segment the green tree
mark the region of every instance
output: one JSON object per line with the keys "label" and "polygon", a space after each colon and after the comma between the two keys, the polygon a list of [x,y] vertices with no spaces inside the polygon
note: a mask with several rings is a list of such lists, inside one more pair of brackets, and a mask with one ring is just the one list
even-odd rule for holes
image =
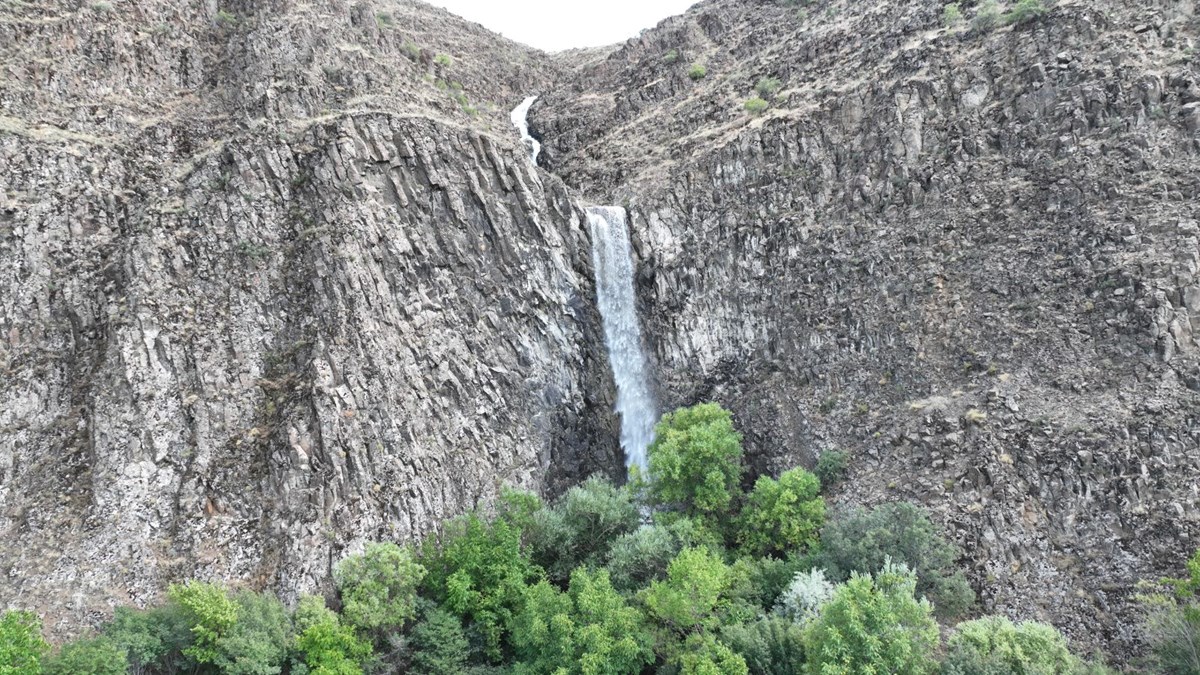
{"label": "green tree", "polygon": [[519,661],[515,672],[521,675],[615,675],[640,673],[653,659],[651,640],[639,611],[631,606],[612,588],[606,571],[591,572],[581,568],[572,572],[569,588],[565,593],[544,581],[528,588],[525,607],[515,620],[513,639]]}
{"label": "green tree", "polygon": [[835,581],[846,579],[852,571],[871,573],[879,570],[887,559],[905,563],[915,571],[918,580],[917,593],[934,602],[939,618],[950,618],[962,615],[974,603],[974,594],[963,575],[954,566],[961,553],[955,546],[945,540],[923,510],[910,503],[902,502],[880,505],[869,511],[856,509],[839,513],[827,523],[821,534],[821,564]]}
{"label": "green tree", "polygon": [[429,571],[424,584],[430,596],[456,615],[475,622],[484,636],[486,656],[495,663],[502,660],[504,641],[514,616],[521,609],[526,585],[541,580],[545,571],[531,562],[521,543],[521,530],[503,517],[489,523],[476,514],[470,514],[448,523],[439,543],[432,538],[427,539],[422,561]]}
{"label": "green tree", "polygon": [[146,610],[119,607],[115,610],[113,620],[103,628],[103,634],[127,655],[131,671],[138,672],[149,670],[168,673],[181,671],[195,667],[182,653],[193,641],[189,616],[178,604],[170,601],[163,605]]}
{"label": "green tree", "polygon": [[666,524],[645,525],[636,530],[615,539],[608,553],[607,567],[614,587],[623,592],[630,592],[646,587],[652,580],[664,578],[668,565],[683,548],[703,546],[719,548],[721,543],[710,531],[688,518],[677,518]]}
{"label": "green tree", "polygon": [[836,590],[832,599],[823,605],[818,615],[805,629],[806,672],[822,675],[893,674],[898,675],[917,675],[934,672],[935,667],[930,655],[937,644],[939,635],[929,602],[914,598],[916,579],[906,568],[888,563],[876,577],[856,573],[843,585]]}
{"label": "green tree", "polygon": [[183,649],[183,654],[200,664],[214,663],[220,654],[219,644],[221,640],[237,622],[239,609],[223,588],[215,584],[190,579],[186,584],[172,584],[168,590],[168,597],[183,609],[193,637],[192,644]]}
{"label": "green tree", "polygon": [[602,564],[615,540],[637,529],[640,521],[638,507],[629,491],[615,487],[604,479],[592,477],[579,486],[571,487],[551,508],[539,510],[531,520],[527,533],[532,558],[545,569],[552,580],[565,583],[574,569],[580,566],[596,567]]}
{"label": "green tree", "polygon": [[415,675],[458,675],[465,672],[470,646],[458,617],[440,608],[433,607],[424,613],[422,620],[413,627],[409,637],[412,654],[409,672]]}
{"label": "green tree", "polygon": [[237,608],[237,621],[217,641],[217,654],[213,662],[223,675],[279,675],[284,667],[293,634],[292,622],[287,610],[273,594],[244,591],[235,594],[233,600]]}
{"label": "green tree", "polygon": [[717,613],[725,600],[733,578],[730,568],[717,554],[707,548],[684,548],[669,565],[666,580],[653,582],[642,594],[642,600],[653,618],[673,631],[682,634],[716,627]]}
{"label": "green tree", "polygon": [[26,611],[6,611],[0,618],[0,675],[37,675],[40,671],[40,658],[50,648],[41,635],[41,621],[36,614]]}
{"label": "green tree", "polygon": [[334,567],[333,576],[343,603],[343,618],[351,625],[364,631],[375,632],[400,628],[415,615],[416,591],[426,573],[425,567],[414,560],[411,551],[391,543],[371,543],[366,546],[363,553],[346,557]]}
{"label": "green tree", "polygon": [[681,675],[748,675],[748,669],[745,660],[726,645],[707,634],[695,634],[689,636],[676,660]]}
{"label": "green tree", "polygon": [[789,552],[804,552],[816,546],[819,540],[819,531],[824,522],[825,504],[820,495],[820,483],[816,476],[802,468],[798,467],[783,473],[777,481],[765,475],[758,479],[740,516],[737,539],[744,553],[753,556],[759,556]]}
{"label": "green tree", "polygon": [[322,597],[306,596],[301,599],[294,616],[296,632],[295,648],[301,662],[307,669],[308,675],[363,675],[362,664],[371,656],[372,650],[370,643],[357,637],[353,629],[341,623],[337,614],[326,608]]}
{"label": "green tree", "polygon": [[797,675],[803,672],[804,656],[803,627],[787,618],[779,616],[766,616],[753,621],[724,626],[720,629],[720,640],[732,650],[743,658],[751,675]]}
{"label": "green tree", "polygon": [[45,675],[125,675],[129,667],[126,653],[110,638],[101,636],[96,638],[81,640],[65,644],[58,652],[43,659],[41,672]]}
{"label": "green tree", "polygon": [[703,403],[666,414],[656,426],[655,439],[648,450],[650,475],[650,493],[655,502],[700,521],[705,525],[719,531],[740,491],[739,486],[743,470],[741,436],[733,427],[731,413],[715,403]]}
{"label": "green tree", "polygon": [[1015,624],[1005,617],[989,616],[959,624],[948,641],[948,651],[941,671],[945,675],[1072,675],[1080,670],[1081,662],[1071,654],[1065,638],[1052,626],[1035,622]]}

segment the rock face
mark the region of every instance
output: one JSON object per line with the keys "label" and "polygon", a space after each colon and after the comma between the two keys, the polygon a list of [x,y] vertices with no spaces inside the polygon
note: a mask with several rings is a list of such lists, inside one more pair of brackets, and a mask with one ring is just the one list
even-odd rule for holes
{"label": "rock face", "polygon": [[[616,48],[543,55],[415,2],[49,2],[0,5],[0,376],[0,604],[36,608],[61,632],[100,618],[113,604],[150,602],[167,582],[198,574],[291,594],[320,587],[334,559],[366,538],[408,538],[490,498],[504,482],[551,493],[595,470],[620,475],[622,460],[580,199],[629,206],[638,266],[638,302],[662,409],[713,398],[735,410],[757,472],[774,472],[836,447],[851,451],[852,475],[835,500],[846,505],[905,498],[927,505],[963,547],[985,610],[1054,622],[1081,646],[1101,645],[1119,658],[1135,652],[1133,581],[1174,572],[1200,538],[1195,477],[1200,469],[1200,160],[1200,75],[1192,58],[1199,32],[1194,1],[1060,0],[1045,17],[985,31],[941,24],[941,2],[709,0]],[[549,172],[531,168],[506,112],[533,92],[542,94],[530,116]],[[767,111],[753,116],[742,105],[766,77]]]}
{"label": "rock face", "polygon": [[193,575],[276,589],[286,596],[320,587],[342,550],[367,538],[409,538],[493,496],[502,483],[551,492],[594,471],[620,472],[622,465],[583,215],[558,179],[532,169],[507,120],[507,110],[556,69],[544,57],[426,6],[331,2],[257,3],[222,8],[210,3],[6,4],[0,15],[0,406],[0,604],[39,609],[52,629],[68,631],[122,604],[150,602],[168,582]]}
{"label": "rock face", "polygon": [[[639,257],[639,297],[663,409],[713,398],[733,409],[759,471],[777,471],[836,447],[851,451],[853,472],[836,501],[850,505],[905,498],[930,507],[964,548],[985,610],[1054,622],[1081,646],[1103,646],[1120,659],[1136,651],[1134,581],[1178,572],[1200,537],[1195,482],[1200,460],[1200,235],[1197,222],[1200,79],[1192,54],[1200,29],[1192,2],[1059,2],[1045,17],[985,32],[941,25],[941,3],[817,1],[801,11],[776,3],[712,0],[606,54],[581,56],[576,70],[534,106],[531,118],[549,166],[580,192],[630,206]],[[751,115],[742,106],[766,76],[780,81],[764,115]],[[703,79],[688,78],[691,64],[707,66]]]}

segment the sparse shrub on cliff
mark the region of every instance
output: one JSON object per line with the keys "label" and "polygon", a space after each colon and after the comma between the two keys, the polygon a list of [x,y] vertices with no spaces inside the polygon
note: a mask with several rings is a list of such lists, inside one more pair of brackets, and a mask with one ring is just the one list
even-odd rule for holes
{"label": "sparse shrub on cliff", "polygon": [[990,616],[959,624],[947,642],[948,647],[942,670],[943,675],[1074,675],[1079,671],[1080,663],[1070,652],[1065,638],[1052,626],[1035,622],[1016,624],[1004,617]]}
{"label": "sparse shrub on cliff", "polygon": [[944,6],[942,16],[942,23],[945,28],[953,28],[962,22],[963,17],[960,6],[958,2],[953,2]]}
{"label": "sparse shrub on cliff", "polygon": [[391,543],[373,543],[367,545],[363,553],[346,557],[334,567],[333,576],[343,603],[343,616],[349,624],[364,631],[377,632],[398,629],[415,616],[416,592],[426,573],[425,568],[415,560],[409,550]]}
{"label": "sparse shrub on cliff", "polygon": [[126,653],[109,638],[102,636],[95,638],[82,640],[66,644],[56,653],[42,660],[42,675],[125,675],[129,667]]}
{"label": "sparse shrub on cliff", "polygon": [[238,23],[238,18],[232,13],[226,10],[222,9],[217,11],[215,18],[217,24],[224,27],[235,27]]}
{"label": "sparse shrub on cliff", "polygon": [[1004,15],[1004,22],[1008,24],[1013,24],[1018,25],[1033,21],[1042,16],[1048,11],[1041,0],[1018,0],[1017,4]]}
{"label": "sparse shrub on cliff", "polygon": [[935,672],[932,651],[937,646],[939,635],[929,601],[915,598],[916,576],[904,566],[889,562],[874,576],[856,573],[836,591],[805,630],[807,672],[825,675],[853,675],[861,673],[899,673],[918,675]]}
{"label": "sparse shrub on cliff", "polygon": [[648,450],[650,476],[650,493],[655,503],[666,509],[693,518],[714,531],[724,531],[729,512],[740,492],[742,450],[741,435],[733,427],[731,413],[715,403],[704,403],[665,414],[655,429],[655,438]]}
{"label": "sparse shrub on cliff", "polygon": [[0,618],[0,675],[36,675],[39,671],[39,664],[42,656],[48,649],[48,645],[41,635],[41,621],[37,615],[26,611],[6,611]]}
{"label": "sparse shrub on cliff", "polygon": [[767,101],[757,96],[755,96],[745,101],[743,105],[744,109],[753,115],[759,115],[766,111],[769,105]]}
{"label": "sparse shrub on cliff", "polygon": [[917,576],[917,593],[932,600],[941,619],[960,616],[974,603],[974,593],[954,564],[960,553],[955,546],[945,540],[923,510],[907,502],[880,505],[869,511],[856,509],[839,513],[826,525],[821,534],[821,561],[833,580],[845,579],[854,571],[869,573],[879,570],[888,559],[909,565]]}
{"label": "sparse shrub on cliff", "polygon": [[755,90],[762,99],[772,99],[781,87],[781,83],[779,79],[772,77],[763,77],[758,80],[755,86]]}
{"label": "sparse shrub on cliff", "polygon": [[820,495],[820,482],[816,476],[800,466],[783,473],[778,480],[763,476],[758,479],[739,517],[736,538],[744,554],[754,556],[804,552],[817,545],[820,529],[824,522],[825,504]]}
{"label": "sparse shrub on cliff", "polygon": [[434,59],[434,63],[441,67],[448,68],[452,65],[453,62],[451,57],[448,55],[443,53],[441,54],[437,54]]}
{"label": "sparse shrub on cliff", "polygon": [[829,449],[822,452],[818,459],[814,472],[820,480],[823,488],[827,489],[841,482],[845,477],[848,469],[849,457],[845,451],[834,449]]}
{"label": "sparse shrub on cliff", "polygon": [[707,70],[705,66],[701,64],[693,64],[688,71],[688,77],[693,80],[697,81],[705,78],[707,74]]}
{"label": "sparse shrub on cliff", "polygon": [[679,61],[680,55],[679,50],[673,48],[664,53],[662,59],[665,64],[672,65]]}
{"label": "sparse shrub on cliff", "polygon": [[995,0],[984,0],[978,6],[971,25],[974,30],[981,32],[989,31],[996,27],[1001,22],[1001,14],[999,6]]}
{"label": "sparse shrub on cliff", "polygon": [[1188,576],[1181,579],[1166,579],[1152,592],[1138,596],[1146,612],[1141,625],[1143,635],[1150,647],[1155,662],[1164,673],[1200,673],[1200,564],[1200,549],[1187,563]]}

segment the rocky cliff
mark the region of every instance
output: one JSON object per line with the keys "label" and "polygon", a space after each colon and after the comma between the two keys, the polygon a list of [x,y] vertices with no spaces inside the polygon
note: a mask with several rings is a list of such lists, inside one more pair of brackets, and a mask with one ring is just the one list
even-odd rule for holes
{"label": "rocky cliff", "polygon": [[[1200,536],[1195,482],[1200,458],[1200,239],[1195,205],[1200,187],[1200,75],[1193,54],[1200,27],[1194,2],[1059,2],[1043,17],[986,31],[942,24],[942,2],[746,2],[708,1],[606,54],[590,54],[532,110],[533,127],[544,138],[546,163],[573,188],[629,206],[639,257],[639,297],[663,408],[713,398],[733,409],[760,471],[776,471],[836,447],[851,452],[853,473],[836,501],[847,504],[906,498],[930,507],[964,548],[985,610],[1051,621],[1081,645],[1103,645],[1119,657],[1133,653],[1134,581],[1176,572]],[[763,115],[742,108],[762,77],[780,84]],[[698,80],[688,76],[694,63],[707,71]]]}
{"label": "rocky cliff", "polygon": [[[0,603],[40,609],[58,631],[94,621],[116,604],[149,602],[167,582],[196,574],[294,594],[323,585],[332,559],[367,538],[410,538],[491,497],[503,482],[551,493],[590,472],[622,467],[581,201],[628,205],[637,255],[639,306],[661,408],[715,398],[735,411],[757,472],[773,472],[839,447],[852,453],[852,477],[834,497],[842,505],[906,498],[928,506],[963,547],[985,610],[1054,622],[1077,643],[1133,653],[1133,581],[1175,571],[1200,534],[1195,479],[1200,461],[1200,160],[1200,75],[1193,57],[1199,30],[1194,1],[1058,1],[1046,15],[985,31],[942,23],[942,2],[709,0],[618,47],[545,56],[417,2],[26,2],[0,0],[0,570]],[[542,170],[531,168],[506,113],[530,92],[542,93],[530,120],[545,144]],[[763,77],[768,109],[755,115],[742,107]]]}
{"label": "rocky cliff", "polygon": [[546,57],[422,4],[295,3],[119,2],[4,3],[0,11],[0,494],[0,603],[40,609],[53,630],[86,624],[118,604],[143,604],[173,580],[195,575],[269,587],[288,595],[320,586],[340,551],[367,538],[408,538],[492,496],[502,483],[550,491],[593,471],[620,471],[611,393],[582,215],[559,180],[532,168],[507,119],[509,109],[556,70]]}

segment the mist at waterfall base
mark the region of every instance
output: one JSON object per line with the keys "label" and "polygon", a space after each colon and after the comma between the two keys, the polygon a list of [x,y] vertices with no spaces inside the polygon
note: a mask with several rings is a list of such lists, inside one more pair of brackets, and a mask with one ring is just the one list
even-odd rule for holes
{"label": "mist at waterfall base", "polygon": [[643,476],[647,471],[647,449],[653,440],[657,411],[650,391],[636,308],[636,297],[634,292],[632,252],[624,208],[611,206],[587,207],[587,215],[592,242],[598,303],[603,325],[610,364],[617,390],[616,411],[621,419],[621,444],[625,452],[627,468],[637,467]]}

